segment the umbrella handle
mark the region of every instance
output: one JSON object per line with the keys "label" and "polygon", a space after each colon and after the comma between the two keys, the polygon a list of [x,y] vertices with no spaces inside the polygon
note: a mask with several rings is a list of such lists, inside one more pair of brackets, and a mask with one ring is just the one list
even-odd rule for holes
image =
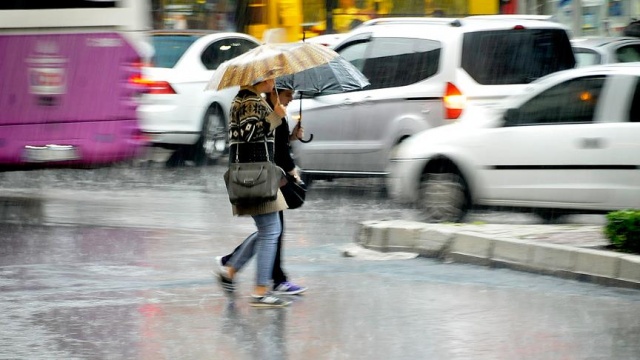
{"label": "umbrella handle", "polygon": [[[298,125],[302,126],[301,125],[302,121],[302,98],[301,96],[299,103],[300,103],[299,116],[299,120]],[[309,140],[299,139],[302,143],[308,143],[312,141],[313,139],[313,134],[310,134]],[[305,35],[303,31],[303,41],[304,43],[304,39]]]}

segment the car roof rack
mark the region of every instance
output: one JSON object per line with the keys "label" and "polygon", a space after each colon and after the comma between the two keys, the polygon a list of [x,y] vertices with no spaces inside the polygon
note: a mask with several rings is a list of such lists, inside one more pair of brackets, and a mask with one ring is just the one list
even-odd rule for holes
{"label": "car roof rack", "polygon": [[357,27],[358,28],[376,25],[401,24],[438,24],[447,25],[460,26],[460,22],[458,18],[429,17],[383,17],[369,20],[364,22]]}
{"label": "car roof rack", "polygon": [[548,21],[557,22],[557,19],[555,15],[540,15],[518,14],[495,14],[493,15],[473,15],[467,16],[463,19],[471,19],[494,20],[529,20]]}

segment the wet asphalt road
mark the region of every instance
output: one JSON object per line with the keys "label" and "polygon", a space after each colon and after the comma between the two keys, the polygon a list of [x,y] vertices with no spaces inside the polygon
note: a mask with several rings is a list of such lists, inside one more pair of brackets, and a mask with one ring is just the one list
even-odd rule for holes
{"label": "wet asphalt road", "polygon": [[[387,260],[382,256],[348,258],[341,255],[344,248],[352,244],[357,221],[387,218],[420,219],[416,212],[385,200],[375,180],[318,182],[310,191],[304,208],[286,212],[285,268],[293,280],[310,287],[307,295],[293,297],[294,303],[287,309],[252,309],[247,303],[255,272],[253,263],[241,273],[239,296],[233,303],[223,295],[211,275],[213,257],[229,251],[254,229],[251,219],[232,217],[221,180],[222,166],[167,168],[154,165],[87,170],[71,169],[0,173],[0,195],[25,196],[3,209],[0,227],[0,359],[636,359],[640,358],[640,292],[605,287],[501,269],[442,263],[432,259]],[[534,216],[477,213],[475,219],[528,223],[537,221]],[[598,218],[582,217],[579,221],[602,221]]]}

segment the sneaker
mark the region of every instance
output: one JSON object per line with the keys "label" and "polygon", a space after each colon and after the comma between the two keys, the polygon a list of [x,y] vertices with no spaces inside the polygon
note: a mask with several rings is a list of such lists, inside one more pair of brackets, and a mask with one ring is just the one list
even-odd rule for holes
{"label": "sneaker", "polygon": [[283,295],[295,295],[300,294],[307,290],[307,288],[305,287],[299,286],[293,283],[289,282],[285,282],[281,283],[275,287],[273,292],[274,294]]}
{"label": "sneaker", "polygon": [[225,293],[230,296],[234,294],[235,290],[235,285],[233,279],[229,276],[226,268],[225,267],[221,267],[217,272],[216,274],[218,279],[218,281],[222,288]]}
{"label": "sneaker", "polygon": [[285,301],[268,293],[263,296],[259,297],[253,294],[250,302],[250,306],[268,308],[285,307],[291,304],[291,301]]}
{"label": "sneaker", "polygon": [[215,263],[218,268],[217,272],[220,273],[220,272],[225,273],[226,273],[226,269],[223,263],[222,262],[223,256],[216,256],[215,259]]}

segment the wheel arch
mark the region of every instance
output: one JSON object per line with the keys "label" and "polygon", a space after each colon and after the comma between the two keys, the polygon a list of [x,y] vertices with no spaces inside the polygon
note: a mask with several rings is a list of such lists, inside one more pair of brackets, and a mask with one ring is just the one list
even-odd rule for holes
{"label": "wheel arch", "polygon": [[467,173],[457,162],[447,155],[439,154],[440,155],[433,156],[424,166],[420,175],[420,182],[427,173],[440,173],[448,171],[453,171],[459,175],[465,183],[466,187],[465,191],[468,203],[473,205],[474,201],[474,190],[473,185]]}
{"label": "wheel arch", "polygon": [[203,127],[205,122],[204,117],[208,114],[209,109],[216,108],[220,109],[220,113],[223,119],[225,130],[225,143],[226,141],[225,149],[229,150],[228,149],[229,145],[229,136],[228,132],[229,126],[229,115],[222,103],[217,100],[213,100],[205,110],[204,114],[202,116],[202,125]]}

